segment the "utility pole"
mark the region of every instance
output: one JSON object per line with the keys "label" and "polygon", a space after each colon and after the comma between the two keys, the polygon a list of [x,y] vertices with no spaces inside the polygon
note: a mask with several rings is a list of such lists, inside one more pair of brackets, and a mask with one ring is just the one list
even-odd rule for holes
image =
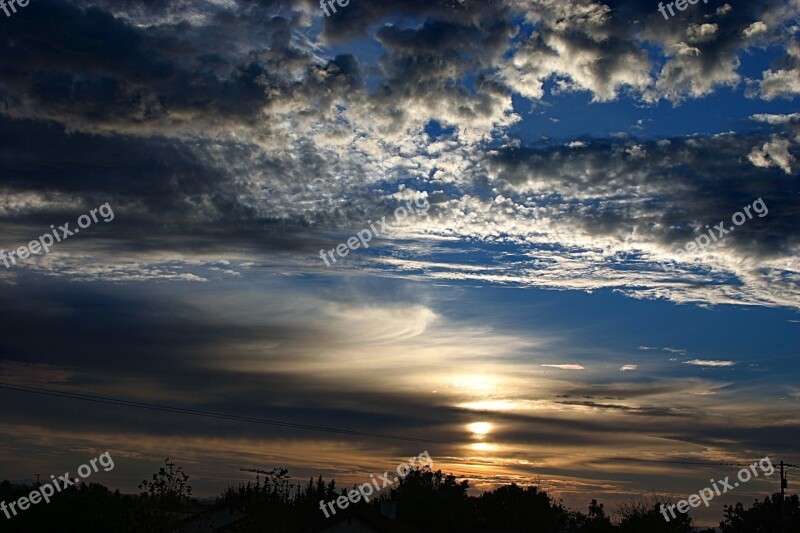
{"label": "utility pole", "polygon": [[781,533],[785,533],[784,512],[784,505],[785,489],[787,486],[787,484],[784,472],[784,463],[781,459],[780,468],[780,477],[781,489],[779,511],[779,516],[781,531]]}
{"label": "utility pole", "polygon": [[788,487],[788,480],[784,468],[800,468],[800,466],[786,463],[781,459],[780,466],[780,480],[781,486],[779,510],[780,532],[785,533],[785,516],[784,509],[785,491]]}

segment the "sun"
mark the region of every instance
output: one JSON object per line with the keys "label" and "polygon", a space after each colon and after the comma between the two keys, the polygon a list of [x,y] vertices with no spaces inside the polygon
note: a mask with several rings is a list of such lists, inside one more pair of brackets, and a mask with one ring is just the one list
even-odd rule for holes
{"label": "sun", "polygon": [[468,430],[477,436],[484,436],[490,432],[493,427],[491,423],[485,422],[475,422],[467,425]]}

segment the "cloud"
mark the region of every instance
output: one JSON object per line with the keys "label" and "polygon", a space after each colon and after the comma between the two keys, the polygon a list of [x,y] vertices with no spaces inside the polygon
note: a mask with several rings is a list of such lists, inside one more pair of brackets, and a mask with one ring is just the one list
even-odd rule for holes
{"label": "cloud", "polygon": [[743,32],[744,37],[751,38],[755,36],[763,34],[768,31],[768,26],[762,21],[756,21],[746,28]]}
{"label": "cloud", "polygon": [[[15,332],[13,354],[0,367],[24,380],[48,380],[54,388],[196,409],[327,426],[421,437],[456,442],[436,449],[444,469],[465,475],[475,459],[466,425],[481,420],[491,420],[495,447],[485,458],[505,464],[526,456],[577,481],[579,495],[597,494],[592,475],[606,471],[623,446],[627,455],[653,454],[660,457],[695,453],[698,441],[729,453],[773,440],[770,427],[791,414],[790,406],[761,405],[730,381],[656,375],[640,381],[638,374],[607,373],[592,379],[593,372],[542,372],[541,359],[554,367],[574,368],[575,336],[558,337],[530,327],[508,303],[506,289],[493,289],[497,313],[466,296],[454,298],[452,288],[373,277],[275,275],[253,278],[246,269],[242,281],[186,288],[178,283],[141,284],[67,283],[48,277],[0,292],[0,321]],[[206,426],[185,415],[146,412],[93,403],[93,417],[75,417],[87,404],[0,392],[5,435],[16,453],[2,455],[3,472],[36,472],[29,456],[47,466],[52,443],[71,443],[65,454],[102,443],[131,459],[127,467],[146,476],[166,449],[179,450],[183,461],[203,465],[204,473],[194,487],[199,495],[213,495],[229,481],[230,463],[285,465],[298,479],[320,474],[347,481],[386,463],[386,454],[406,457],[407,445],[365,438],[342,439],[295,429],[266,430],[258,425],[226,422]],[[626,481],[647,486],[653,472],[625,471]],[[347,451],[358,451],[358,461],[341,468],[335,460]],[[590,341],[595,360],[603,361],[609,346]],[[129,476],[104,481],[133,491]],[[507,480],[489,476],[475,481],[485,488]],[[509,480],[530,473],[515,467],[508,472]],[[731,414],[721,426],[719,412]],[[783,434],[797,432],[784,424]],[[469,306],[482,312],[464,314]],[[525,324],[516,332],[511,323]]]}
{"label": "cloud", "polygon": [[[780,190],[789,184],[789,175],[772,172],[761,175],[757,186],[753,183],[750,163],[741,156],[752,149],[755,139],[732,134],[704,138],[694,137],[635,143],[628,140],[596,141],[578,150],[562,147],[529,148],[509,147],[492,153],[486,162],[492,179],[501,195],[494,199],[497,210],[480,208],[476,199],[470,198],[472,217],[492,219],[488,224],[492,231],[503,234],[506,242],[518,240],[531,248],[531,256],[541,258],[532,269],[531,282],[538,285],[553,281],[557,271],[580,270],[583,284],[594,278],[599,286],[613,285],[627,276],[611,266],[621,254],[635,254],[639,268],[636,272],[639,282],[653,285],[648,289],[624,289],[626,294],[659,294],[686,301],[697,288],[705,294],[700,299],[711,298],[708,287],[670,284],[669,280],[643,277],[648,259],[656,262],[678,260],[684,262],[679,279],[697,279],[692,268],[718,268],[738,271],[737,277],[771,292],[750,267],[776,252],[782,265],[794,265],[789,257],[776,249],[761,256],[750,247],[759,245],[745,234],[751,231],[783,234],[789,249],[798,249],[800,240],[795,223],[786,218],[772,223],[740,228],[724,245],[708,248],[704,254],[676,256],[673,251],[696,237],[705,226],[727,220],[744,206],[735,197],[761,198],[782,203]],[[590,273],[581,267],[599,257],[607,258]],[[634,195],[617,195],[617,191],[637,188]],[[797,295],[797,287],[790,283],[784,287]],[[543,248],[548,243],[559,243],[558,249]],[[707,153],[719,154],[719,159],[709,160]],[[639,146],[636,158],[630,153],[633,146]],[[766,298],[787,301],[774,293]],[[756,189],[773,191],[762,197]],[[770,240],[759,239],[761,246]]]}
{"label": "cloud", "polygon": [[752,120],[758,122],[763,122],[772,125],[780,125],[800,122],[800,113],[784,114],[755,114],[748,117]]}
{"label": "cloud", "polygon": [[777,167],[784,171],[788,175],[792,175],[792,164],[795,158],[789,151],[791,144],[789,140],[778,136],[773,136],[771,140],[765,143],[760,147],[754,147],[747,157],[750,162],[757,167],[762,168],[769,168],[773,166]]}
{"label": "cloud", "polygon": [[[0,321],[15,337],[5,339],[0,369],[23,383],[41,379],[70,390],[321,425],[337,420],[342,426],[457,441],[440,454],[468,464],[462,427],[476,420],[476,410],[489,411],[499,436],[496,464],[536,456],[536,469],[558,467],[592,494],[606,462],[623,446],[632,454],[695,454],[698,442],[735,451],[759,448],[791,410],[757,404],[734,383],[689,377],[642,377],[637,365],[595,366],[578,375],[541,369],[580,370],[572,340],[503,328],[518,316],[465,318],[464,309],[485,309],[474,300],[456,301],[451,288],[434,295],[436,285],[600,291],[680,303],[799,307],[800,297],[800,229],[797,224],[794,176],[786,173],[796,156],[794,115],[757,114],[753,133],[699,134],[662,139],[626,133],[532,141],[524,135],[540,126],[527,108],[551,105],[566,93],[581,92],[592,101],[650,106],[665,99],[674,104],[743,85],[739,59],[756,47],[787,51],[757,80],[745,80],[752,98],[792,98],[796,93],[796,49],[780,25],[790,14],[783,2],[751,2],[697,10],[665,23],[652,5],[550,0],[393,0],[356,2],[327,19],[314,1],[262,0],[201,1],[53,0],[22,11],[0,29],[0,119],[3,243],[22,245],[49,228],[109,201],[118,218],[15,268],[0,270]],[[0,464],[25,472],[56,470],[30,463],[33,448],[52,458],[52,442],[106,443],[144,463],[157,462],[164,449],[184,449],[188,459],[226,473],[231,463],[305,465],[315,474],[348,453],[366,464],[346,466],[365,471],[406,450],[388,443],[309,440],[303,431],[264,432],[262,428],[222,423],[210,428],[168,412],[152,416],[104,405],[80,419],[81,404],[20,402],[13,392],[0,391],[5,433],[24,464]],[[318,253],[393,211],[400,201],[424,196],[432,202],[428,216],[410,219],[334,268],[324,269]],[[752,220],[702,256],[681,258],[669,274],[658,263],[672,259],[676,248],[760,196],[770,208],[769,218]],[[734,362],[692,360],[686,365],[733,366]],[[573,119],[566,113],[556,127],[542,118],[547,128],[569,128]],[[588,361],[609,361],[607,348],[586,356]],[[533,467],[502,478],[534,478]],[[721,406],[735,414],[719,428]],[[207,491],[218,489],[215,479],[202,477]]]}
{"label": "cloud", "polygon": [[788,45],[786,55],[779,64],[779,68],[765,70],[762,74],[762,78],[757,84],[758,89],[757,94],[765,100],[769,101],[779,98],[793,98],[800,93],[800,42],[793,40]]}
{"label": "cloud", "polygon": [[[26,270],[86,280],[210,280],[220,259],[235,260],[235,270],[278,263],[291,272],[315,271],[318,252],[393,210],[401,188],[431,197],[431,216],[405,225],[354,260],[364,272],[589,291],[606,288],[639,298],[663,298],[678,302],[796,306],[798,230],[788,214],[787,171],[796,157],[785,133],[706,135],[655,140],[634,138],[582,139],[566,145],[538,145],[511,138],[511,128],[523,120],[514,97],[544,98],[547,86],[557,91],[586,91],[596,103],[624,97],[649,104],[665,97],[677,102],[704,93],[739,76],[730,63],[752,43],[785,45],[787,36],[772,31],[792,13],[776,1],[667,25],[653,9],[635,5],[622,11],[594,1],[401,2],[359,3],[326,20],[312,2],[162,2],[49,2],[0,28],[4,77],[0,129],[9,142],[3,155],[5,205],[0,212],[9,239],[26,242],[50,224],[71,219],[79,205],[112,202],[125,216],[115,233],[103,232],[64,247],[45,261],[31,261]],[[660,265],[701,228],[741,209],[741,199],[763,197],[771,209],[769,223],[750,223],[705,256],[688,258],[667,276]],[[451,249],[454,242],[486,259],[484,268],[458,261]],[[528,261],[504,261],[495,253],[498,246],[511,246]],[[372,42],[367,59],[347,43],[353,39]],[[760,20],[770,31],[746,38],[741,32]],[[433,141],[424,129],[434,123],[452,131]],[[395,247],[401,241],[420,254],[412,258]],[[86,59],[86,43],[97,43],[99,52]],[[752,165],[758,165],[759,185],[752,184]],[[21,271],[2,273],[3,280],[15,280]],[[36,157],[24,147],[37,138]]]}
{"label": "cloud", "polygon": [[730,367],[735,365],[736,363],[731,361],[717,360],[709,360],[691,359],[693,360],[684,361],[683,363],[688,365],[708,367]]}
{"label": "cloud", "polygon": [[650,66],[645,51],[630,38],[625,22],[616,18],[608,6],[596,2],[571,3],[543,1],[526,4],[526,19],[538,29],[514,48],[512,62],[502,67],[502,79],[516,92],[529,98],[540,99],[544,96],[544,81],[553,78],[559,81],[560,91],[590,91],[593,101],[606,101],[615,99],[622,89],[641,92],[651,83]]}
{"label": "cloud", "polygon": [[[799,8],[777,1],[763,2],[755,10],[734,1],[717,9],[715,13],[707,13],[702,16],[703,23],[699,21],[702,8],[686,14],[681,22],[687,23],[685,32],[681,32],[681,23],[674,19],[665,24],[646,26],[643,33],[661,46],[667,59],[657,77],[654,90],[647,95],[654,100],[665,98],[677,103],[690,98],[698,98],[712,93],[721,87],[736,87],[743,79],[739,71],[741,64],[739,57],[742,50],[746,50],[753,46],[763,46],[767,43],[779,43],[783,47],[789,46],[790,37],[779,30],[782,22],[797,12]],[[762,97],[766,95],[767,91],[761,90]]]}
{"label": "cloud", "polygon": [[712,23],[707,23],[703,24],[691,24],[687,27],[686,34],[690,43],[698,43],[706,41],[713,40],[719,28],[718,24]]}
{"label": "cloud", "polygon": [[722,6],[718,7],[714,13],[718,16],[723,16],[731,12],[733,8],[730,4],[727,3]]}

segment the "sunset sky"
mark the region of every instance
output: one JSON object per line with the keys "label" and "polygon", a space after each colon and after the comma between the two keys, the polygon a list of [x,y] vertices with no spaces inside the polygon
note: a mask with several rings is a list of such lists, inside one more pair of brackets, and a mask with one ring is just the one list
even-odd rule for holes
{"label": "sunset sky", "polygon": [[[207,418],[53,397],[0,388],[0,479],[27,481],[68,471],[108,450],[116,468],[90,479],[129,494],[169,456],[186,469],[197,496],[214,496],[227,485],[253,479],[238,468],[285,466],[299,483],[319,474],[345,484],[362,482],[427,449],[436,467],[458,475],[481,491],[507,482],[538,483],[581,512],[592,497],[613,505],[653,491],[681,500],[737,468],[678,464],[800,459],[800,1],[700,1],[665,21],[654,2],[578,0],[354,0],[327,18],[316,2],[301,0],[35,0],[9,17],[0,10],[0,248],[13,251],[106,203],[114,213],[36,255],[0,267],[0,383],[420,440],[416,442]],[[747,483],[694,516],[710,524],[721,519],[723,503],[752,500],[780,489],[777,475]],[[391,229],[341,258],[334,250],[384,217]],[[702,251],[677,252],[721,222],[730,230]],[[752,215],[734,228],[733,216],[747,207]],[[394,211],[405,204],[414,210],[400,222]],[[338,260],[328,266],[321,257],[328,249]]]}

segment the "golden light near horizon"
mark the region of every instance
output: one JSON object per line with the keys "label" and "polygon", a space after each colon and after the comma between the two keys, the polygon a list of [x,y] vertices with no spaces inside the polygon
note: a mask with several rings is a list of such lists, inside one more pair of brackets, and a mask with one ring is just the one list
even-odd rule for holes
{"label": "golden light near horizon", "polygon": [[492,424],[488,422],[475,422],[467,425],[467,429],[476,437],[483,437],[490,433],[493,428]]}
{"label": "golden light near horizon", "polygon": [[514,409],[514,403],[510,401],[500,400],[481,400],[483,401],[467,402],[457,405],[457,407],[478,411],[506,411]]}
{"label": "golden light near horizon", "polygon": [[462,389],[466,392],[477,393],[483,393],[491,390],[495,388],[496,384],[494,379],[481,375],[469,375],[459,377],[453,382],[453,386],[458,389]]}
{"label": "golden light near horizon", "polygon": [[490,443],[480,442],[475,443],[468,444],[468,449],[475,451],[484,452],[491,452],[500,450],[500,446],[496,444]]}

